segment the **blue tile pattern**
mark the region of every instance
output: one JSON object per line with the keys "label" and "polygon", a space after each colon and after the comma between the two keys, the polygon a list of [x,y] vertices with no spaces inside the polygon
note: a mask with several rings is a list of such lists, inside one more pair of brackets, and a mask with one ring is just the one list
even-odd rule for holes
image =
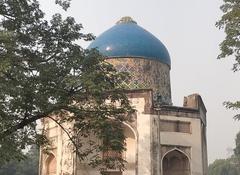
{"label": "blue tile pattern", "polygon": [[149,32],[144,29],[135,23],[136,22],[122,22],[118,23],[114,26],[108,30],[103,33],[98,37],[89,45],[88,49],[96,48],[104,55],[108,57],[114,58],[115,57],[119,58],[123,57],[127,57],[131,58],[132,57],[149,59],[153,59],[169,65],[170,67],[171,63],[169,54],[166,48],[162,43],[162,42]]}

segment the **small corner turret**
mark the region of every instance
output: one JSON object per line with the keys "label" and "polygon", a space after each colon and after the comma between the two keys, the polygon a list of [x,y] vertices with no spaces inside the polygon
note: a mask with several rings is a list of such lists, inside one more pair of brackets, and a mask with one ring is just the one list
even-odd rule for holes
{"label": "small corner turret", "polygon": [[207,111],[202,99],[200,95],[196,93],[195,93],[193,94],[192,94],[186,97],[184,97],[183,107],[189,108],[193,108],[199,110],[201,119],[202,119],[202,121],[206,126],[206,115]]}

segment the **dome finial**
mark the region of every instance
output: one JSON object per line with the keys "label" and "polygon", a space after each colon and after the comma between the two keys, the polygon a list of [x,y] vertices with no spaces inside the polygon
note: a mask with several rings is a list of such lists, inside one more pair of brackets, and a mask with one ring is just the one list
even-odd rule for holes
{"label": "dome finial", "polygon": [[126,17],[122,17],[116,24],[125,24],[132,23],[137,24],[137,22],[133,20],[130,16],[124,16]]}

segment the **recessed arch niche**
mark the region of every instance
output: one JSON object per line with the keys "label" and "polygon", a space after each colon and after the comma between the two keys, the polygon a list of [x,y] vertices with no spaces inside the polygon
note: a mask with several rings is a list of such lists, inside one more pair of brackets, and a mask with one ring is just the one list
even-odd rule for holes
{"label": "recessed arch niche", "polygon": [[185,153],[180,150],[176,149],[174,149],[169,151],[163,156],[162,163],[162,169],[163,175],[190,175],[191,173],[190,166],[190,162],[189,158]]}
{"label": "recessed arch niche", "polygon": [[[137,138],[135,130],[129,125],[125,123],[123,125],[124,133],[126,140],[125,139],[126,147],[126,151],[124,153],[124,157],[128,163],[127,163],[126,167],[126,171],[127,174],[131,174],[135,175],[136,170],[137,150]],[[123,173],[124,175],[125,173],[125,172]]]}
{"label": "recessed arch niche", "polygon": [[57,165],[56,158],[54,155],[55,154],[50,153],[47,158],[46,161],[46,175],[56,175],[57,166],[55,165]]}

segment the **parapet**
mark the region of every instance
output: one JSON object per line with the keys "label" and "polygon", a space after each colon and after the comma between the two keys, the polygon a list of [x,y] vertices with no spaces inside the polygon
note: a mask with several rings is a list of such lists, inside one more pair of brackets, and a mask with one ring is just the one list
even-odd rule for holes
{"label": "parapet", "polygon": [[202,121],[206,126],[206,115],[207,111],[202,99],[200,95],[195,93],[195,94],[190,95],[186,97],[184,97],[183,107],[189,108],[193,108],[199,110],[201,119],[202,119]]}

